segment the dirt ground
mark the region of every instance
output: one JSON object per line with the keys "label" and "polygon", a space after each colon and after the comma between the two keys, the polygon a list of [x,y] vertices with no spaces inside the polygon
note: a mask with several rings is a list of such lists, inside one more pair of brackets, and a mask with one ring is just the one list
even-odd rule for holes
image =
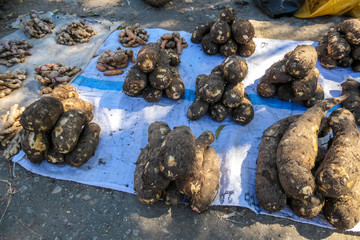
{"label": "dirt ground", "polygon": [[[199,215],[191,211],[188,206],[182,205],[170,208],[161,202],[152,206],[141,205],[135,195],[69,182],[56,180],[36,175],[23,169],[19,166],[0,159],[0,220],[0,239],[145,239],[358,239],[360,234],[344,233],[310,225],[262,215],[257,215],[248,209],[237,207],[212,207],[206,213]],[[209,0],[198,1],[194,0],[174,0],[162,8],[156,9],[146,4],[141,0],[13,0],[1,7],[0,14],[0,38],[16,30],[9,25],[20,15],[29,13],[31,9],[45,12],[58,10],[57,14],[75,14],[79,16],[102,18],[117,21],[123,21],[127,24],[139,23],[144,27],[191,31],[198,25],[207,22],[217,16],[222,8],[229,5],[235,9],[238,16],[248,19],[255,25],[256,37],[266,38],[317,41],[331,27],[342,21],[345,17],[322,17],[308,20],[286,17],[271,19],[257,9],[251,0],[223,0],[219,1]]]}

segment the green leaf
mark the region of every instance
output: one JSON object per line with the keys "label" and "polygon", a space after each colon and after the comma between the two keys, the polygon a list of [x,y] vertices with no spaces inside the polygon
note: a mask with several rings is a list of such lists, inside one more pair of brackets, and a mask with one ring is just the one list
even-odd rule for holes
{"label": "green leaf", "polygon": [[11,17],[15,14],[12,12],[6,16]]}
{"label": "green leaf", "polygon": [[221,132],[226,125],[221,125],[221,127],[220,125],[216,131],[215,137],[217,140]]}
{"label": "green leaf", "polygon": [[90,14],[89,12],[89,16],[101,16],[99,14],[95,12],[91,12]]}
{"label": "green leaf", "polygon": [[18,2],[23,3],[23,0],[18,0]]}
{"label": "green leaf", "polygon": [[60,10],[56,9],[51,12],[54,14],[55,14]]}

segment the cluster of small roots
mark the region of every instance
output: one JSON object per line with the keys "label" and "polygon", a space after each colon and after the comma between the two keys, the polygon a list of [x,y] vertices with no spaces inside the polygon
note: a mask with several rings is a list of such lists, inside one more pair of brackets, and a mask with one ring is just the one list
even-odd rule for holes
{"label": "cluster of small roots", "polygon": [[209,75],[201,74],[197,77],[196,82],[197,86],[195,94],[196,94],[194,102],[190,106],[187,113],[188,118],[192,120],[197,120],[208,113],[214,121],[222,122],[230,112],[233,120],[240,125],[245,125],[252,121],[254,114],[254,108],[244,89],[244,86],[242,82],[248,73],[248,68],[245,60],[239,56],[230,56],[223,61],[221,65],[216,66]]}
{"label": "cluster of small roots", "polygon": [[78,73],[82,70],[81,68],[76,66],[77,65],[71,66],[66,66],[65,64],[59,63],[54,64],[50,63],[42,65],[35,67],[35,78],[37,82],[38,82],[42,85],[40,89],[40,95],[47,94],[51,93],[54,88],[59,85],[68,84],[72,79],[74,75]]}
{"label": "cluster of small roots", "polygon": [[180,33],[175,31],[175,32],[162,35],[161,37],[157,42],[161,47],[163,49],[171,49],[175,51],[179,55],[181,55],[183,48],[189,47],[188,46],[188,45],[185,39],[185,38],[180,36]]}
{"label": "cluster of small roots", "polygon": [[272,98],[277,96],[284,101],[295,101],[300,103],[309,108],[324,99],[324,92],[321,86],[318,82],[319,74],[319,70],[315,67],[317,59],[317,54],[315,48],[310,45],[298,45],[294,50],[289,52],[280,60],[274,63],[261,78],[259,83],[257,86],[257,91],[260,96],[266,98]]}
{"label": "cluster of small roots", "polygon": [[5,114],[0,116],[0,137],[1,147],[6,149],[3,152],[3,156],[5,159],[9,159],[20,151],[20,140],[19,133],[22,128],[19,122],[20,116],[25,108],[23,107],[19,109],[18,104],[14,104]]}
{"label": "cluster of small roots", "polygon": [[356,18],[352,18],[344,21],[339,24],[336,28],[331,28],[326,35],[322,37],[316,49],[318,54],[318,57],[323,67],[328,68],[326,69],[334,68],[337,66],[345,68],[350,67],[354,70],[352,71],[360,72],[360,20]]}
{"label": "cluster of small roots", "polygon": [[23,82],[26,78],[26,71],[24,70],[16,69],[11,72],[1,73],[0,74],[0,98],[4,97],[10,94],[15,90],[23,86]]}
{"label": "cluster of small roots", "polygon": [[0,64],[10,67],[17,63],[23,63],[25,60],[25,56],[33,55],[30,51],[26,51],[34,46],[28,42],[24,40],[6,40],[0,43]]}
{"label": "cluster of small roots", "polygon": [[178,100],[183,97],[185,91],[185,87],[178,71],[175,67],[180,63],[180,57],[171,49],[166,50],[160,48],[160,45],[156,43],[149,43],[141,48],[137,56],[136,64],[131,67],[123,85],[123,92],[128,95],[134,97],[141,95],[146,100],[149,102],[159,102],[164,92],[170,100]]}
{"label": "cluster of small roots", "polygon": [[80,21],[67,24],[66,27],[62,27],[57,33],[56,31],[56,40],[59,44],[68,45],[74,45],[78,43],[85,43],[90,41],[91,37],[97,34],[94,30],[93,28],[92,28],[83,21],[80,20]]}
{"label": "cluster of small roots", "polygon": [[220,169],[216,152],[210,145],[214,140],[214,135],[209,131],[203,132],[196,140],[190,128],[183,126],[177,126],[172,131],[165,122],[156,121],[149,126],[148,133],[148,145],[142,149],[136,163],[136,167],[134,175],[134,190],[136,191],[139,201],[145,204],[153,204],[163,198],[167,204],[174,205],[178,204],[184,195],[190,199],[190,205],[194,212],[200,213],[208,209],[214,197],[219,184]]}
{"label": "cluster of small roots", "polygon": [[68,164],[74,167],[79,167],[88,161],[94,154],[98,144],[101,130],[99,125],[91,122],[93,118],[93,105],[89,102],[82,100],[74,87],[70,85],[62,85],[54,89],[50,96],[45,96],[26,107],[21,116],[20,123],[23,128],[20,133],[21,148],[25,153],[28,159],[34,163],[39,163],[45,160],[52,164]]}
{"label": "cluster of small roots", "polygon": [[104,75],[109,76],[122,74],[124,71],[120,69],[128,67],[129,61],[129,60],[134,63],[135,62],[135,58],[133,50],[129,49],[130,50],[123,50],[119,46],[115,52],[113,50],[107,49],[99,56],[96,67],[99,71],[104,72]]}
{"label": "cluster of small roots", "polygon": [[46,36],[48,34],[52,33],[52,31],[56,26],[51,19],[47,18],[45,18],[41,19],[38,12],[34,10],[32,10],[30,15],[30,19],[25,22],[25,26],[23,30],[26,35],[30,38],[42,38]]}
{"label": "cluster of small roots", "polygon": [[214,55],[218,53],[226,57],[238,54],[243,57],[251,56],[254,53],[256,46],[253,40],[255,34],[255,30],[252,24],[248,20],[241,18],[237,18],[236,14],[233,8],[227,7],[220,13],[219,17],[207,23],[196,27],[192,33],[191,40],[194,43],[201,43],[204,52],[209,55]]}
{"label": "cluster of small roots", "polygon": [[146,44],[148,41],[149,35],[148,35],[146,30],[142,28],[140,28],[140,25],[141,24],[137,23],[133,26],[129,26],[125,27],[125,29],[119,33],[119,38],[120,36],[119,42],[125,47],[137,47],[137,46]]}

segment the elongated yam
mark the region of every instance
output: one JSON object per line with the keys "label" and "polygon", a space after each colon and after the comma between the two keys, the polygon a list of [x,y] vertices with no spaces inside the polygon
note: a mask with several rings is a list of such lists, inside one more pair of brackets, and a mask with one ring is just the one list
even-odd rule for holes
{"label": "elongated yam", "polygon": [[351,48],[350,44],[341,36],[339,32],[338,32],[334,30],[336,29],[332,28],[328,31],[328,53],[331,58],[337,60],[344,58],[344,57],[349,55]]}
{"label": "elongated yam", "polygon": [[359,112],[360,108],[360,83],[357,81],[351,78],[350,78],[341,84],[342,88],[342,95],[346,95],[348,96],[346,100],[344,100],[341,104],[342,107],[345,108],[354,114],[355,120],[357,124],[360,124],[360,116]]}
{"label": "elongated yam", "polygon": [[[195,158],[195,138],[191,131],[188,127],[184,126],[175,127],[170,133],[166,135],[164,142],[162,144],[160,151],[160,158],[159,162],[160,168],[161,173],[169,179],[173,181],[180,181],[185,178],[189,175]],[[186,151],[183,150],[186,149]]]}
{"label": "elongated yam", "polygon": [[238,44],[238,48],[237,52],[240,56],[244,57],[248,57],[252,55],[255,51],[256,47],[255,41],[254,43],[253,38],[252,40],[246,43],[242,44]]}
{"label": "elongated yam", "polygon": [[242,57],[236,56],[230,56],[223,61],[221,65],[224,76],[228,83],[232,83],[235,84],[244,80],[248,73],[248,67],[246,62]]}
{"label": "elongated yam", "polygon": [[350,193],[346,195],[339,196],[335,198],[328,198],[325,205],[324,210],[324,215],[333,226],[339,230],[343,230],[350,229],[357,225],[360,221],[360,181],[358,181],[352,189]]}
{"label": "elongated yam", "polygon": [[151,147],[147,146],[143,149],[142,149],[140,154],[137,160],[134,175],[134,189],[140,202],[144,204],[152,204],[156,202],[160,199],[161,195],[161,191],[149,189],[146,189],[143,183],[143,179],[142,177],[146,163],[147,163],[147,156],[150,148]]}
{"label": "elongated yam", "polygon": [[201,189],[202,185],[202,175],[204,174],[203,169],[204,154],[205,148],[211,144],[215,139],[213,133],[209,131],[206,131],[200,135],[195,141],[195,158],[189,175],[185,179],[176,182],[178,188],[181,193],[191,198],[197,195]]}
{"label": "elongated yam", "polygon": [[124,93],[130,96],[134,97],[140,95],[142,90],[146,87],[148,83],[148,79],[147,74],[141,71],[137,66],[138,65],[133,65],[130,69],[122,87]]}
{"label": "elongated yam", "polygon": [[58,153],[66,154],[73,150],[77,144],[80,135],[82,131],[83,126],[87,123],[88,119],[86,115],[80,110],[76,109],[72,109],[62,114],[56,124],[52,131],[51,136],[53,145],[55,149]]}
{"label": "elongated yam", "polygon": [[163,94],[163,90],[161,90],[154,88],[149,85],[143,89],[143,90],[141,94],[144,99],[149,102],[156,102],[160,101]]}
{"label": "elongated yam", "polygon": [[37,132],[29,131],[25,129],[24,129],[20,132],[21,140],[21,147],[27,156],[27,157],[30,161],[34,163],[38,163],[44,160],[45,160],[45,155],[46,153],[49,149],[50,145],[49,134],[46,132]]}
{"label": "elongated yam", "polygon": [[226,117],[229,111],[229,109],[220,102],[216,102],[216,103],[210,105],[208,110],[210,117],[211,115],[212,120],[219,122],[223,121]]}
{"label": "elongated yam", "polygon": [[202,182],[200,191],[196,195],[191,198],[190,203],[192,210],[198,213],[200,213],[208,209],[214,198],[217,190],[219,186],[220,170],[218,159],[215,150],[211,146],[207,146],[204,152],[202,170],[203,174],[202,178]]}
{"label": "elongated yam", "polygon": [[201,99],[200,97],[196,97],[194,101],[189,107],[188,111],[187,112],[187,117],[191,120],[197,120],[203,116],[208,112],[209,104]]}
{"label": "elongated yam", "polygon": [[305,107],[309,108],[322,101],[323,99],[324,101],[324,93],[323,89],[319,83],[318,83],[314,94],[313,96],[303,102]]}
{"label": "elongated yam", "polygon": [[170,69],[172,74],[172,79],[171,83],[167,89],[165,91],[166,94],[169,99],[178,100],[182,98],[185,93],[185,87],[180,75],[178,71],[175,67],[171,67]]}
{"label": "elongated yam", "polygon": [[239,106],[235,108],[232,109],[231,115],[233,120],[237,123],[241,125],[245,125],[251,122],[254,117],[254,110],[253,106],[251,102],[248,98],[243,98]]}
{"label": "elongated yam", "polygon": [[79,167],[88,161],[95,153],[97,146],[99,142],[100,134],[101,129],[99,125],[95,123],[90,123],[86,125],[85,125],[82,131],[76,146],[75,147],[71,152],[66,155],[65,154],[66,161],[68,164],[74,167]]}
{"label": "elongated yam", "polygon": [[233,22],[231,26],[232,34],[233,38],[239,43],[242,44],[250,42],[253,38],[255,34],[255,30],[253,25],[247,20],[242,18],[238,18]]}
{"label": "elongated yam", "polygon": [[222,99],[222,103],[227,107],[232,108],[236,107],[240,105],[242,100],[244,97],[244,92],[245,92],[243,83],[241,82],[234,84],[229,84],[227,85],[224,93]]}
{"label": "elongated yam", "polygon": [[64,108],[64,112],[66,112],[72,109],[76,109],[80,110],[86,115],[88,120],[87,122],[91,122],[93,118],[93,106],[90,102],[83,100],[79,98],[66,98],[68,99],[64,99],[62,102]]}
{"label": "elongated yam", "polygon": [[290,82],[294,80],[291,75],[288,74],[286,70],[286,60],[285,58],[279,61],[278,61],[271,65],[266,74],[266,80],[270,83],[286,83]]}
{"label": "elongated yam", "polygon": [[47,152],[45,156],[47,161],[48,162],[52,164],[64,164],[66,163],[65,159],[65,155],[57,152],[52,146]]}
{"label": "elongated yam", "polygon": [[345,35],[346,40],[351,44],[354,45],[360,45],[360,20],[356,18],[351,18],[353,19],[348,19],[340,23],[337,27],[337,31]]}
{"label": "elongated yam", "polygon": [[360,131],[359,131],[352,113],[344,108],[340,108],[331,113],[329,117],[329,123],[333,131],[333,140],[331,146],[327,151],[324,160],[316,172],[316,181],[323,196],[331,197],[335,197],[349,193],[357,181],[359,181],[360,174],[359,176],[360,140]]}
{"label": "elongated yam", "polygon": [[161,146],[162,142],[164,141],[165,137],[171,130],[167,123],[160,121],[156,121],[152,123],[151,123],[148,129],[148,141],[149,147],[154,148]]}
{"label": "elongated yam", "polygon": [[318,84],[319,72],[317,68],[313,68],[308,74],[308,75],[301,79],[296,80],[292,82],[291,86],[293,91],[295,101],[303,101],[308,99],[314,95]]}
{"label": "elongated yam", "polygon": [[78,98],[79,96],[79,95],[75,87],[72,86],[67,84],[63,84],[65,85],[60,85],[53,90],[49,96],[57,98],[62,101],[63,100],[69,98]]}
{"label": "elongated yam", "polygon": [[137,57],[137,61],[136,63],[138,67],[142,72],[147,73],[151,72],[152,71],[156,68],[158,63],[160,59],[160,47],[158,44],[154,43],[150,43],[146,45],[145,45],[140,49],[138,54]]}
{"label": "elongated yam", "polygon": [[168,55],[165,49],[160,49],[160,58],[156,68],[149,74],[149,82],[152,87],[161,90],[166,89],[171,84],[172,80],[172,74],[170,68]]}
{"label": "elongated yam", "polygon": [[276,164],[276,155],[277,147],[283,135],[287,129],[300,115],[295,115],[280,120],[265,130],[263,134],[261,143],[260,143],[258,155],[256,162],[257,164],[257,169],[255,181],[256,185],[256,193],[259,204],[267,211],[271,212],[275,212],[279,211],[285,207],[287,198],[282,188],[279,180],[277,167]]}
{"label": "elongated yam", "polygon": [[21,116],[20,120],[20,124],[26,129],[30,131],[47,131],[51,130],[56,123],[58,119],[63,112],[63,106],[60,100],[56,98],[52,97],[43,97],[38,100],[34,102],[27,107],[25,109]]}
{"label": "elongated yam", "polygon": [[286,60],[286,69],[288,73],[289,74],[295,78],[303,78],[308,75],[309,71],[314,68],[317,60],[317,53],[314,47],[310,45],[298,45],[289,55]]}
{"label": "elongated yam", "polygon": [[323,118],[328,110],[345,100],[346,97],[341,97],[326,99],[310,108],[293,123],[290,126],[283,136],[278,146],[276,156],[276,162],[279,174],[280,182],[286,194],[293,198],[301,200],[314,195],[315,185],[315,180],[310,170],[314,167],[316,157],[318,153],[318,134],[322,118]]}
{"label": "elongated yam", "polygon": [[325,202],[324,198],[319,194],[318,194],[311,196],[304,200],[292,199],[290,201],[291,208],[293,209],[297,216],[305,218],[311,218],[309,219],[316,217],[321,211],[325,203]]}

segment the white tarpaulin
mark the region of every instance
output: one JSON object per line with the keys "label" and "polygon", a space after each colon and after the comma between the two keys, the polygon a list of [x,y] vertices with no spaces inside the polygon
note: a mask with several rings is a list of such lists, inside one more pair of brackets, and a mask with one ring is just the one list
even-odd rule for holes
{"label": "white tarpaulin", "polygon": [[[203,73],[209,74],[214,67],[222,62],[226,58],[219,55],[213,56],[206,55],[201,49],[201,45],[191,43],[189,33],[181,32],[189,44],[183,51],[178,69],[186,87],[185,97],[177,102],[164,97],[158,103],[149,103],[141,97],[129,97],[122,92],[122,85],[129,69],[129,66],[123,75],[115,76],[105,76],[95,68],[97,57],[93,58],[88,66],[73,83],[77,88],[82,98],[94,104],[95,112],[94,122],[99,123],[102,129],[100,142],[95,155],[88,162],[79,168],[64,166],[52,165],[44,161],[40,164],[33,164],[23,157],[23,151],[13,159],[31,172],[54,178],[67,180],[133,193],[133,175],[136,161],[141,149],[147,145],[147,128],[154,121],[166,121],[171,128],[181,125],[189,126],[197,138],[205,130],[209,130],[215,133],[219,126],[225,125],[218,138],[211,146],[216,150],[220,162],[221,174],[219,191],[212,205],[237,206],[247,207],[260,214],[269,214],[260,207],[256,199],[255,188],[256,161],[258,149],[263,131],[278,120],[291,115],[302,113],[307,109],[298,103],[286,102],[276,99],[263,99],[257,95],[256,89],[259,79],[274,62],[281,59],[287,52],[292,50],[299,44],[318,44],[311,42],[287,41],[255,38],[256,52],[250,57],[246,59],[249,69],[249,73],[244,81],[244,85],[254,106],[255,112],[255,117],[252,122],[245,126],[241,126],[233,122],[229,116],[221,124],[212,120],[208,115],[197,121],[190,121],[186,115],[188,108],[194,100],[195,82],[196,76]],[[360,78],[360,73],[355,73],[350,69],[341,69],[325,70],[318,62],[317,66],[320,71],[319,83],[323,86],[326,98],[342,95],[340,83],[349,77]],[[322,216],[311,220],[299,218],[289,209],[285,209],[277,213],[269,215],[287,218],[301,222],[309,223],[324,227],[332,228]],[[115,49],[119,46],[118,39],[118,30],[108,37],[98,50],[98,54],[107,49]],[[159,29],[149,29],[150,38],[149,42],[154,42],[167,31]],[[360,225],[352,230],[359,231]],[[140,47],[135,49],[136,55]]]}

